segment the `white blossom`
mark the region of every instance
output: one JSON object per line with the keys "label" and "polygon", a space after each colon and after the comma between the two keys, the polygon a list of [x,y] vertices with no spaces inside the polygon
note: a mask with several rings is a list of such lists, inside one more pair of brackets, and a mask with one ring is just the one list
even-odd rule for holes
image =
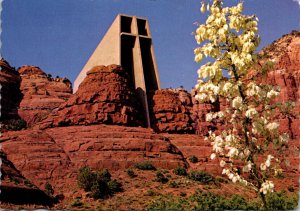
{"label": "white blossom", "polygon": [[212,153],[210,157],[212,161],[213,160],[216,158],[216,154],[214,153]]}
{"label": "white blossom", "polygon": [[264,193],[262,194],[267,194],[269,192],[273,192],[274,190],[274,183],[271,181],[267,180],[261,185],[260,192]]}
{"label": "white blossom", "polygon": [[247,110],[245,114],[247,116],[245,117],[252,118],[255,116],[256,116],[257,112],[255,108],[251,108]]}

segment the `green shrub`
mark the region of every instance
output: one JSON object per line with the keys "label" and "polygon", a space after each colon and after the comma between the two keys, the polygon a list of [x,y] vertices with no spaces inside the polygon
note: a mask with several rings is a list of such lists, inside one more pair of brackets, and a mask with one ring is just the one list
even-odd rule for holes
{"label": "green shrub", "polygon": [[8,120],[6,124],[7,131],[8,130],[16,131],[21,130],[27,127],[27,125],[26,121],[25,121],[22,119],[10,119],[12,120]]}
{"label": "green shrub", "polygon": [[187,172],[185,168],[180,166],[179,166],[175,168],[173,172],[174,172],[174,174],[181,176],[186,176],[187,174]]}
{"label": "green shrub", "polygon": [[221,210],[225,209],[226,206],[225,205],[222,197],[210,192],[204,192],[201,190],[196,190],[195,195],[194,193],[191,197],[191,201],[197,204],[194,205],[194,210]]}
{"label": "green shrub", "polygon": [[115,180],[111,180],[107,183],[109,190],[112,194],[114,193],[123,191],[122,184],[116,180],[114,179]]}
{"label": "green shrub", "polygon": [[131,169],[127,169],[127,171],[126,171],[129,177],[133,178],[137,176],[133,170]]}
{"label": "green shrub", "polygon": [[179,186],[177,182],[175,181],[170,181],[169,183],[169,187],[174,188],[178,188]]}
{"label": "green shrub", "polygon": [[91,191],[92,186],[94,185],[94,180],[95,182],[97,178],[97,176],[94,172],[93,173],[89,167],[83,167],[79,169],[79,173],[77,177],[77,181],[80,188],[82,188],[86,191]]}
{"label": "green shrub", "polygon": [[149,196],[154,196],[158,194],[153,190],[151,189],[147,191],[146,195]]}
{"label": "green shrub", "polygon": [[107,196],[111,195],[110,188],[109,190],[108,183],[101,179],[97,179],[93,184],[90,191],[91,191],[91,195],[94,199],[105,198]]}
{"label": "green shrub", "polygon": [[111,175],[107,169],[105,169],[101,170],[99,173],[98,171],[97,177],[99,177],[106,182],[109,182],[111,179]]}
{"label": "green shrub", "polygon": [[204,171],[192,171],[191,173],[190,171],[189,178],[195,181],[198,181],[204,184],[208,184],[214,181],[213,177],[208,173]]}
{"label": "green shrub", "polygon": [[49,182],[46,182],[45,186],[44,187],[45,193],[49,196],[53,196],[54,192],[54,190],[52,186]]}
{"label": "green shrub", "polygon": [[[225,209],[238,210],[245,210],[250,208],[251,209],[248,204],[246,200],[242,197],[238,195],[232,195],[234,196],[230,196],[232,197],[228,199],[223,199],[224,203],[224,205]],[[253,208],[254,210],[254,207]]]}
{"label": "green shrub", "polygon": [[156,168],[148,161],[144,161],[144,162],[136,164],[135,166],[137,169],[144,170],[156,170]]}
{"label": "green shrub", "polygon": [[298,205],[298,202],[299,198],[298,194],[294,194],[290,196],[287,195],[285,191],[281,191],[279,192],[275,192],[267,194],[266,198],[267,206],[269,210],[291,210],[295,209]]}
{"label": "green shrub", "polygon": [[168,178],[166,177],[165,176],[161,171],[157,171],[159,172],[156,172],[156,180],[154,181],[160,182],[164,184],[168,182]]}
{"label": "green shrub", "polygon": [[189,157],[189,161],[193,163],[197,163],[198,161],[198,157],[194,156],[196,155],[191,155],[193,156]]}
{"label": "green shrub", "polygon": [[104,169],[98,172],[94,172],[88,167],[81,167],[79,171],[77,178],[78,185],[86,191],[90,191],[91,192],[91,196],[95,199],[101,198],[105,198],[106,196],[113,195],[114,193],[122,191],[122,184],[118,182],[115,180],[111,180],[111,175],[107,169]]}
{"label": "green shrub", "polygon": [[183,197],[184,197],[188,195],[184,192],[180,192],[180,196]]}
{"label": "green shrub", "polygon": [[72,207],[81,207],[83,204],[79,199],[75,199],[71,204]]}

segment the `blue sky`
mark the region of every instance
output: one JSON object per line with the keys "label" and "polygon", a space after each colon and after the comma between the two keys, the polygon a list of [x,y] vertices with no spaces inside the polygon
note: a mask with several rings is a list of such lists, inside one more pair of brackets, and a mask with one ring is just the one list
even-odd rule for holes
{"label": "blue sky", "polygon": [[[2,5],[2,15],[1,54],[12,66],[19,67],[26,64],[38,66],[55,77],[56,75],[67,77],[73,82],[112,22],[119,13],[144,17],[149,21],[160,78],[162,88],[184,86],[188,91],[195,85],[197,78],[197,70],[200,65],[194,62],[193,50],[197,45],[191,33],[197,29],[193,22],[203,23],[206,18],[199,10],[201,0],[3,0]],[[260,48],[270,43],[295,29],[300,29],[300,5],[299,0],[245,0],[245,14],[256,14],[259,18],[259,33],[262,40]],[[225,0],[230,4],[235,4],[238,0]]]}

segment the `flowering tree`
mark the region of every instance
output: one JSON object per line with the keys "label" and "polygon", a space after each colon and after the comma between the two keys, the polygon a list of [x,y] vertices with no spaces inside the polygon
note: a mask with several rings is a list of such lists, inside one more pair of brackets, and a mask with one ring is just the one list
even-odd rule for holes
{"label": "flowering tree", "polygon": [[273,103],[273,99],[279,94],[279,89],[269,85],[257,83],[257,76],[264,73],[254,69],[254,66],[257,56],[255,52],[260,40],[257,34],[258,30],[257,26],[258,20],[254,15],[251,16],[243,15],[243,3],[241,2],[232,7],[222,7],[223,0],[212,0],[211,3],[202,2],[201,13],[209,13],[205,24],[199,24],[195,34],[195,39],[200,46],[194,50],[196,62],[201,62],[204,57],[210,57],[213,62],[209,62],[201,66],[198,72],[199,79],[196,88],[197,92],[196,99],[201,102],[209,102],[213,103],[222,100],[226,100],[228,106],[225,110],[206,114],[206,121],[210,122],[217,121],[222,121],[227,129],[220,131],[210,131],[208,138],[212,143],[214,152],[211,156],[211,159],[220,158],[220,165],[223,169],[222,173],[228,176],[234,183],[239,182],[254,188],[261,197],[264,207],[266,208],[265,194],[274,191],[274,183],[268,179],[281,172],[280,163],[280,159],[274,157],[274,155],[268,153],[270,147],[282,147],[288,140],[288,134],[278,134],[278,123],[271,121],[272,113],[278,107]]}

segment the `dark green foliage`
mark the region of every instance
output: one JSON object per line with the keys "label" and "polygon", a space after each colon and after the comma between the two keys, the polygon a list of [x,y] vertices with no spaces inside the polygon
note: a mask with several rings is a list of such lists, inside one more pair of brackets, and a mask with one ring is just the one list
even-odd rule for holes
{"label": "dark green foliage", "polygon": [[11,178],[10,176],[10,181],[15,182],[13,183],[17,185],[18,184],[20,184],[20,183],[19,179],[13,176]]}
{"label": "dark green foliage", "polygon": [[47,75],[48,78],[52,78],[52,75],[51,74],[47,74]]}
{"label": "dark green foliage", "polygon": [[186,203],[186,201],[182,198],[180,198],[176,200],[173,199],[175,198],[171,195],[167,195],[169,196],[161,196],[148,205],[148,209],[146,210],[186,210],[184,206]]}
{"label": "dark green foliage", "polygon": [[164,184],[168,182],[168,178],[166,177],[165,176],[161,171],[157,171],[159,172],[156,172],[156,180],[154,181],[160,182]]}
{"label": "dark green foliage", "polygon": [[210,192],[204,192],[201,190],[197,190],[191,197],[191,201],[194,202],[196,202],[196,204],[194,208],[196,210],[222,210],[226,207],[225,206],[223,202],[222,197],[217,195]]}
{"label": "dark green foliage", "polygon": [[96,175],[106,182],[109,182],[111,179],[111,175],[107,169],[104,169],[102,170]]}
{"label": "dark green foliage", "polygon": [[81,207],[83,204],[79,199],[75,199],[71,204],[72,207]]}
{"label": "dark green foliage", "polygon": [[137,176],[133,170],[131,169],[127,169],[127,171],[126,171],[129,177],[133,178]]}
{"label": "dark green foliage", "polygon": [[224,203],[224,205],[225,209],[238,210],[244,210],[249,209],[254,210],[255,208],[247,204],[246,200],[242,197],[238,195],[233,195],[230,199],[226,200],[227,199],[223,199]]}
{"label": "dark green foliage", "polygon": [[97,179],[93,184],[90,191],[91,191],[91,195],[94,199],[105,198],[107,196],[111,195],[111,193],[108,186],[107,182],[103,181],[105,180]]}
{"label": "dark green foliage", "polygon": [[154,196],[158,194],[153,190],[151,189],[147,191],[146,195],[149,196]]}
{"label": "dark green foliage", "polygon": [[6,123],[6,127],[8,131],[9,130],[16,131],[21,130],[27,127],[27,125],[26,121],[25,121],[21,119],[10,119],[12,120],[8,120]]}
{"label": "dark green foliage", "polygon": [[178,188],[179,187],[178,183],[174,181],[170,181],[169,183],[169,187],[174,188]]}
{"label": "dark green foliage", "polygon": [[156,168],[148,161],[144,161],[144,162],[136,164],[135,166],[137,169],[144,170],[156,170]]}
{"label": "dark green foliage", "polygon": [[115,180],[112,180],[108,181],[108,187],[111,193],[114,193],[123,191],[122,184],[118,182],[118,181],[114,179]]}
{"label": "dark green foliage", "polygon": [[175,168],[173,172],[174,172],[174,174],[181,176],[186,176],[187,174],[187,172],[185,168],[180,166],[179,166]]}
{"label": "dark green foliage", "polygon": [[198,181],[204,184],[208,184],[214,181],[214,178],[208,173],[204,171],[192,171],[191,173],[190,171],[189,178],[195,181]]}
{"label": "dark green foliage", "polygon": [[82,188],[86,191],[90,191],[92,187],[94,182],[96,179],[96,174],[94,172],[93,173],[89,167],[83,167],[79,169],[79,173],[77,177],[77,181],[80,188]]}
{"label": "dark green foliage", "polygon": [[[215,194],[211,192],[206,192],[198,189],[192,196],[185,198],[183,193],[180,193],[180,197],[175,197],[170,195],[160,196],[151,202],[148,207],[149,210],[213,210],[258,210],[262,208],[262,205],[260,201],[256,199],[248,200],[247,201],[242,197],[238,195],[233,195],[229,198]],[[298,195],[287,196],[284,192],[280,192],[276,193],[268,194],[267,197],[268,210],[292,210],[296,208],[298,204]]]}
{"label": "dark green foliage", "polygon": [[188,195],[184,192],[180,192],[180,196],[183,197],[184,197]]}
{"label": "dark green foliage", "polygon": [[53,196],[54,192],[54,190],[51,184],[47,182],[46,183],[44,187],[45,193],[49,196]]}
{"label": "dark green foliage", "polygon": [[77,178],[78,185],[86,191],[90,191],[91,195],[94,199],[103,198],[114,194],[114,193],[122,191],[122,184],[118,182],[115,180],[111,180],[111,175],[107,169],[104,169],[98,172],[94,172],[88,167],[81,167],[79,171]]}
{"label": "dark green foliage", "polygon": [[198,157],[194,156],[196,155],[191,155],[193,156],[189,157],[189,161],[193,163],[197,163],[198,161]]}
{"label": "dark green foliage", "polygon": [[267,194],[266,200],[268,209],[271,210],[291,210],[295,209],[298,205],[298,202],[299,198],[298,194],[294,194],[291,196],[289,198],[285,191],[279,191],[281,192],[276,192]]}

